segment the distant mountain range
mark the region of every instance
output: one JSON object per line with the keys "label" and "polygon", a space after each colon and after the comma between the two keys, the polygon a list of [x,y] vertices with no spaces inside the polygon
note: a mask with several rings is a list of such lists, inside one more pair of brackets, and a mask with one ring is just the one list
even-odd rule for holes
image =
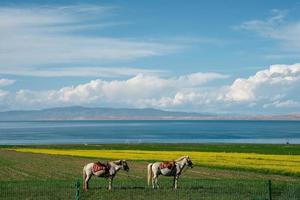
{"label": "distant mountain range", "polygon": [[193,113],[183,112],[174,112],[155,109],[149,108],[140,109],[122,108],[104,108],[100,107],[92,108],[77,106],[71,107],[62,107],[46,109],[38,110],[33,110],[25,111],[21,110],[17,111],[12,111],[0,112],[0,120],[63,120],[89,120],[122,119],[148,119],[175,118],[196,117],[211,116],[208,114]]}
{"label": "distant mountain range", "polygon": [[300,114],[278,115],[268,115],[246,116],[228,116],[205,113],[182,112],[166,111],[157,109],[147,108],[140,109],[128,108],[104,108],[100,107],[92,108],[77,106],[71,107],[62,107],[38,110],[34,110],[24,111],[26,110],[0,112],[0,121],[42,120],[300,120]]}

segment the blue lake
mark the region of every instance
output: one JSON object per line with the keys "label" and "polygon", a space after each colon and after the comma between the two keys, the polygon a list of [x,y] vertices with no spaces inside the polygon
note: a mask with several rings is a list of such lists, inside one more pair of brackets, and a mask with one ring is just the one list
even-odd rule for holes
{"label": "blue lake", "polygon": [[11,144],[80,144],[103,143],[285,143],[287,142],[300,144],[300,121],[206,121],[153,121],[133,120],[123,121],[114,120],[110,121],[34,121],[0,122],[0,145]]}

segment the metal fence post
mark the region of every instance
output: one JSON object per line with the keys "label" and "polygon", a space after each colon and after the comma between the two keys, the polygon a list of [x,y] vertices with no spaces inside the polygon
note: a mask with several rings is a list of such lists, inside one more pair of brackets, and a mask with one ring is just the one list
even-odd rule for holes
{"label": "metal fence post", "polygon": [[268,180],[268,186],[269,196],[269,200],[272,200],[272,184],[271,180]]}
{"label": "metal fence post", "polygon": [[75,200],[79,200],[80,188],[80,183],[78,180],[75,185],[76,189],[76,191]]}

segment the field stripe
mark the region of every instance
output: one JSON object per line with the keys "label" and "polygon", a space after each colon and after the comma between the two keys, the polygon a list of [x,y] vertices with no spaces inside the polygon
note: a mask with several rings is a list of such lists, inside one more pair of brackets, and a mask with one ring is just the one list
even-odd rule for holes
{"label": "field stripe", "polygon": [[93,150],[51,149],[23,148],[16,148],[11,150],[22,152],[39,153],[57,155],[67,155],[84,157],[88,157],[110,159],[144,160],[173,160],[183,155],[189,155],[195,164],[204,166],[208,166],[230,168],[244,169],[257,170],[261,170],[282,173],[295,174],[300,175],[300,155],[273,155],[267,154],[245,153],[236,153],[214,152],[203,152],[187,151],[183,152],[179,151],[158,151],[136,150]]}

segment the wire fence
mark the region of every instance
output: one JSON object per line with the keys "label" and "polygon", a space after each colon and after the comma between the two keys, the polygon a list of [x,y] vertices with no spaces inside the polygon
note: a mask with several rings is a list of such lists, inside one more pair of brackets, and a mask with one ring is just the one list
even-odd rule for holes
{"label": "wire fence", "polygon": [[137,179],[128,181],[124,180],[116,180],[112,191],[107,191],[107,185],[105,180],[95,179],[91,184],[91,188],[87,191],[82,191],[81,182],[77,181],[53,180],[55,181],[18,181],[0,182],[0,199],[11,200],[15,199],[36,200],[64,199],[77,200],[101,199],[144,200],[154,199],[161,200],[187,199],[190,200],[242,200],[300,200],[300,183],[294,183],[284,182],[272,181],[224,180],[202,180],[184,179],[180,180],[179,189],[175,190],[171,188],[170,180],[164,179],[159,181],[162,188],[155,190],[145,185],[144,180]]}

